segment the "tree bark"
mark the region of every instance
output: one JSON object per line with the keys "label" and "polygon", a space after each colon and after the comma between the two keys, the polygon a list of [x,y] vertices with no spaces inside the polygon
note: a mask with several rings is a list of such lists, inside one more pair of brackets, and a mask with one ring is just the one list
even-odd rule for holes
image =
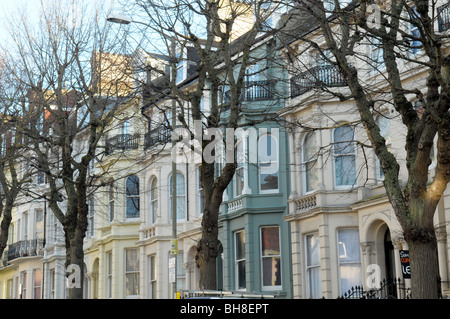
{"label": "tree bark", "polygon": [[439,290],[440,288],[438,284],[439,275],[438,266],[437,243],[435,240],[434,232],[427,232],[434,237],[434,241],[428,240],[429,241],[415,240],[407,240],[410,256],[412,295],[412,299],[437,299],[439,296]]}

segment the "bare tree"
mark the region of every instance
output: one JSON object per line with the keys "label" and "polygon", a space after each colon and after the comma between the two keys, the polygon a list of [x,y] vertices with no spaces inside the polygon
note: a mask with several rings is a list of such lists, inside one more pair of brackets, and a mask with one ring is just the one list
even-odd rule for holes
{"label": "bare tree", "polygon": [[28,173],[20,170],[24,152],[23,146],[24,138],[20,129],[23,120],[22,111],[23,103],[20,87],[11,82],[12,78],[6,67],[3,54],[0,66],[0,115],[1,119],[0,126],[0,215],[1,219],[0,232],[0,256],[2,256],[7,244],[9,233],[9,229],[12,219],[12,212],[20,191],[27,189],[23,186],[28,182],[30,176]]}
{"label": "bare tree", "polygon": [[[50,3],[42,1],[39,21],[33,24],[23,15],[10,23],[14,45],[8,48],[9,69],[23,88],[22,97],[27,99],[25,114],[29,123],[22,127],[22,133],[29,138],[29,148],[37,169],[45,174],[48,182],[49,191],[46,197],[50,208],[64,228],[66,251],[66,267],[69,280],[69,298],[76,299],[83,297],[84,261],[83,240],[86,234],[88,223],[88,195],[94,187],[102,186],[102,172],[97,176],[91,174],[90,166],[94,160],[105,156],[105,149],[101,144],[118,108],[131,100],[133,96],[132,72],[128,57],[117,53],[121,49],[119,39],[109,33],[109,24],[106,23],[107,9],[88,2],[55,1]],[[72,276],[75,269],[77,276]]]}
{"label": "bare tree", "polygon": [[[269,35],[263,32],[265,22],[272,12],[267,8],[268,1],[245,1],[241,2],[217,0],[203,1],[153,1],[137,0],[135,5],[144,25],[145,32],[151,36],[159,35],[159,44],[165,49],[163,53],[169,57],[170,72],[159,72],[169,89],[156,96],[172,99],[176,105],[176,118],[190,133],[190,137],[200,136],[209,129],[236,128],[243,125],[253,124],[240,122],[242,97],[241,93],[245,90],[248,67],[264,57],[252,55],[252,48],[262,37]],[[216,258],[218,254],[218,222],[220,206],[223,200],[223,194],[234,175],[236,167],[236,160],[226,161],[219,174],[215,173],[216,163],[205,160],[205,156],[201,156],[200,179],[204,194],[204,210],[202,220],[202,236],[197,246],[197,263],[200,269],[200,287],[207,289],[216,289]],[[177,65],[185,61],[195,69],[195,84],[189,89],[184,89],[183,84],[177,83]],[[198,149],[193,146],[193,151],[204,155],[212,141],[223,138],[217,135],[203,138]],[[210,103],[208,112],[204,112],[201,105],[203,96],[209,96]],[[204,124],[197,131],[189,124],[188,113],[192,120]]]}
{"label": "bare tree", "polygon": [[[403,235],[410,249],[411,263],[412,293],[414,298],[438,298],[438,275],[437,244],[433,219],[437,205],[450,180],[449,95],[450,94],[448,36],[438,31],[437,22],[439,18],[438,2],[422,0],[408,1],[398,0],[380,5],[372,1],[298,1],[292,3],[292,28],[303,31],[289,34],[291,40],[295,38],[302,41],[318,51],[331,66],[338,67],[349,90],[348,94],[334,90],[327,90],[342,101],[353,100],[361,121],[384,173],[384,184],[388,197],[403,231]],[[396,158],[388,147],[373,114],[379,112],[378,105],[390,103],[400,116],[407,135],[405,140],[407,180],[404,186],[399,180],[402,159]],[[404,72],[419,68],[425,78],[424,83],[417,82],[412,85],[404,81]],[[436,145],[436,165],[434,177],[429,181],[430,155]],[[368,79],[367,74],[369,69],[375,70],[378,82]],[[417,99],[421,106],[419,113],[410,100]],[[316,40],[324,39],[325,46],[320,47]],[[440,9],[449,5],[442,3]],[[380,81],[387,85],[377,85]]]}

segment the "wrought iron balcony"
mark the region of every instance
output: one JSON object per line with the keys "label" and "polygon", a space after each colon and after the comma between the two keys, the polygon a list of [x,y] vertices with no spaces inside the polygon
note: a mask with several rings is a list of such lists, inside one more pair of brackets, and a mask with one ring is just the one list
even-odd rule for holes
{"label": "wrought iron balcony", "polygon": [[10,261],[22,257],[43,256],[44,240],[42,239],[33,239],[31,240],[25,240],[16,242],[8,246],[7,255],[7,260]]}
{"label": "wrought iron balcony", "polygon": [[441,6],[437,8],[438,20],[438,32],[442,32],[449,29],[450,27],[450,2],[446,4]]}
{"label": "wrought iron balcony", "polygon": [[[261,81],[248,81],[243,83],[242,90],[240,97],[240,101],[248,101],[246,102],[272,100],[275,96],[275,80],[263,80]],[[222,99],[221,104],[226,105],[231,102],[231,98],[230,89],[222,93]]]}
{"label": "wrought iron balcony", "polygon": [[322,66],[316,66],[311,68],[306,71],[299,74],[291,78],[291,97],[295,97],[299,95],[303,94],[310,90],[315,88],[330,87],[334,87],[345,86],[346,82],[341,73],[338,67],[334,65],[324,65]]}
{"label": "wrought iron balcony", "polygon": [[161,126],[157,128],[152,130],[145,134],[144,149],[148,149],[157,145],[162,144],[170,143],[172,134],[172,130],[164,126]]}
{"label": "wrought iron balcony", "polygon": [[116,150],[123,150],[121,151],[127,150],[136,149],[139,147],[139,143],[140,135],[138,134],[119,134],[110,138],[106,137],[105,147],[105,151],[107,155],[111,154]]}
{"label": "wrought iron balcony", "polygon": [[241,98],[245,101],[257,101],[270,100],[274,98],[275,88],[275,81],[271,80],[266,80],[262,81],[252,81],[244,82],[243,89],[243,94],[241,94]]}

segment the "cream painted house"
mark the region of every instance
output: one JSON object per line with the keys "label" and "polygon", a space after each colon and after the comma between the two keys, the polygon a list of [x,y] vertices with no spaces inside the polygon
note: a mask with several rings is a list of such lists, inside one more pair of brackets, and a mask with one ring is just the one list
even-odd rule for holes
{"label": "cream painted house", "polygon": [[[307,79],[307,74],[323,82],[334,93],[349,93],[336,66],[326,62],[315,48],[302,41],[293,41],[290,45],[294,52],[302,53],[291,64],[290,92],[284,109],[281,113],[290,123],[302,123],[303,127],[293,124],[289,131],[291,167],[291,184],[289,200],[289,215],[284,218],[291,226],[293,286],[294,298],[336,298],[348,292],[350,288],[362,285],[365,291],[376,287],[381,280],[388,278],[400,278],[400,285],[390,294],[399,298],[410,285],[410,280],[402,272],[408,266],[402,265],[403,253],[408,249],[401,230],[383,186],[383,173],[372,149],[360,147],[355,141],[370,144],[362,125],[358,125],[359,117],[353,100],[341,101],[335,96],[317,88]],[[404,141],[406,133],[400,117],[390,103],[380,103],[375,105],[374,115],[389,148],[401,164],[400,181],[405,183],[406,177]],[[443,296],[449,296],[449,247],[447,239],[450,230],[448,225],[450,218],[450,189],[448,186],[435,214],[435,225],[437,232],[441,287]],[[384,91],[388,83],[383,79],[384,67],[383,63],[375,63],[382,53],[377,46],[368,43],[358,46],[360,55],[352,61],[373,91]],[[424,88],[427,75],[425,70],[405,60],[401,60],[398,66],[401,71],[404,88]],[[326,55],[326,46],[321,30],[307,27],[303,36],[314,40]],[[417,60],[425,60],[419,49],[410,49],[409,58]],[[437,6],[448,22],[448,5],[441,1]],[[420,117],[420,103],[412,93],[409,100],[415,105]],[[448,26],[436,23],[436,32],[448,32]],[[362,62],[364,54],[372,59],[373,65]],[[434,161],[431,165],[430,178],[434,175]],[[450,52],[447,45],[446,54]]]}

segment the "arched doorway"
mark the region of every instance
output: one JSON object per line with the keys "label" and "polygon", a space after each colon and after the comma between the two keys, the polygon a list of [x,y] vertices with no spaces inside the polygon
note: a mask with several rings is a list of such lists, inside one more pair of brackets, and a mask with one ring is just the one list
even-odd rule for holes
{"label": "arched doorway", "polygon": [[395,270],[395,260],[394,247],[392,243],[391,236],[389,228],[386,228],[386,230],[384,236],[384,244],[383,242],[384,247],[385,263],[386,279],[393,279],[398,277]]}

